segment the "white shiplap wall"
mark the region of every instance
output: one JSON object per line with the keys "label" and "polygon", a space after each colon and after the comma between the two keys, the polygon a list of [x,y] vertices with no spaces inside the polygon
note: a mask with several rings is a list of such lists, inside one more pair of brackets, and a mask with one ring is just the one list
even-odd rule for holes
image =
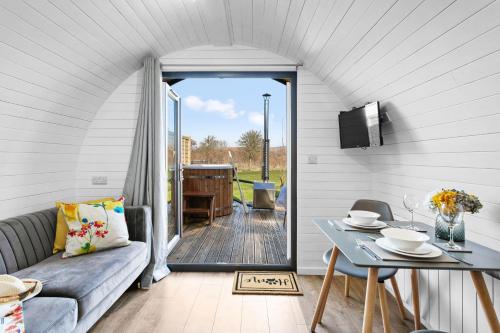
{"label": "white shiplap wall", "polygon": [[[352,52],[362,55],[357,61],[340,63],[327,80],[349,107],[380,99],[383,108],[387,111],[394,122],[384,128],[385,147],[367,150],[372,178],[372,196],[390,203],[396,214],[408,219],[409,215],[404,209],[401,202],[404,193],[409,193],[423,200],[426,192],[444,187],[463,189],[478,195],[484,204],[482,211],[476,215],[465,217],[467,238],[500,251],[500,181],[500,120],[498,112],[500,97],[500,2],[488,1],[458,2],[436,1],[425,5],[434,8],[427,15],[437,15],[425,25],[418,27],[422,22],[404,21],[377,44],[369,48],[361,45]],[[468,273],[421,270],[420,274],[422,318],[428,327],[454,332],[485,332],[489,330]],[[401,271],[397,276],[407,303],[411,304],[409,272]],[[485,275],[487,285],[494,296],[495,308],[500,309],[500,282]],[[421,207],[416,214],[416,219],[433,224],[434,215]]]}
{"label": "white shiplap wall", "polygon": [[[77,178],[78,197],[82,200],[110,196],[117,196],[121,195],[128,167],[132,147],[141,95],[142,79],[142,70],[138,70],[126,79],[110,96],[97,112],[89,128],[83,141],[78,159]],[[107,176],[107,185],[92,185],[92,176]]]}
{"label": "white shiplap wall", "polygon": [[[370,195],[370,174],[364,158],[357,152],[339,150],[337,113],[345,109],[333,92],[317,78],[307,70],[299,69],[298,73],[297,102],[298,131],[297,135],[298,169],[297,185],[298,198],[298,266],[301,273],[323,273],[322,254],[329,246],[328,242],[312,224],[312,217],[341,217],[356,198]],[[142,76],[140,70],[121,84],[99,110],[89,129],[82,145],[78,168],[78,192],[81,199],[121,194],[128,165],[140,97],[140,89]],[[234,70],[234,67],[224,67],[224,64],[238,65],[251,64],[262,64],[261,68],[238,66],[237,70],[269,70],[269,65],[292,64],[292,62],[269,52],[244,46],[224,47],[203,46],[177,52],[162,58],[162,62],[167,70]],[[91,176],[108,176],[108,185],[92,185]],[[309,155],[316,155],[318,164],[308,164]],[[178,66],[192,63],[197,67]],[[275,70],[281,67],[270,67]]]}

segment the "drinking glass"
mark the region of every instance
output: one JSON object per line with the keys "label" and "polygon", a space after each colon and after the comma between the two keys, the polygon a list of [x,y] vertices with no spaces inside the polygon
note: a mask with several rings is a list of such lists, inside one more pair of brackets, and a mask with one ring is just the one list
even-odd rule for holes
{"label": "drinking glass", "polygon": [[411,196],[412,195],[405,194],[403,200],[403,204],[406,209],[411,213],[411,218],[410,225],[406,228],[410,230],[419,231],[419,228],[414,225],[414,211],[419,208],[419,201],[417,201],[415,197]]}
{"label": "drinking glass", "polygon": [[450,249],[461,249],[461,247],[455,244],[453,234],[454,228],[458,225],[463,222],[464,209],[461,204],[456,203],[452,206],[445,203],[442,203],[439,207],[439,213],[443,221],[447,223],[449,230],[450,234],[448,243],[443,245]]}

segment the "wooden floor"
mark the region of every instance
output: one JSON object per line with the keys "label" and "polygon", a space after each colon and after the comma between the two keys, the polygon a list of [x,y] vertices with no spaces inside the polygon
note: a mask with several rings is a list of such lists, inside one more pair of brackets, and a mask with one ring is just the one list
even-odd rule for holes
{"label": "wooden floor", "polygon": [[[132,289],[126,292],[93,328],[92,333],[113,333],[166,332],[170,333],[185,332],[201,333],[274,332],[292,333],[299,332],[308,332],[322,281],[322,276],[299,276],[299,281],[304,291],[304,296],[278,296],[232,295],[233,273],[172,273],[147,291]],[[353,279],[351,286],[351,295],[348,299],[343,296],[343,276],[335,276],[322,323],[318,327],[316,332],[328,332],[345,333],[360,332],[362,326],[365,280]],[[412,330],[412,320],[401,321],[394,298],[389,296],[389,308],[391,313],[392,333],[406,333]],[[380,310],[377,301],[373,333],[383,332]]]}
{"label": "wooden floor", "polygon": [[249,215],[244,214],[242,205],[235,203],[232,215],[216,218],[211,225],[206,225],[206,220],[189,222],[185,221],[184,233],[182,238],[168,257],[168,264],[177,263],[217,264],[226,263],[238,264],[242,263],[259,264],[286,264],[286,230],[283,224],[284,213],[271,210],[250,209]]}

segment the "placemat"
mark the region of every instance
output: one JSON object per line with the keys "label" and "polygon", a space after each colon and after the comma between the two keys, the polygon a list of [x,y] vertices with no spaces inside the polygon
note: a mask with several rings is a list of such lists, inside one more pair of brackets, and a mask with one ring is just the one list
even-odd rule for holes
{"label": "placemat", "polygon": [[435,258],[417,258],[405,256],[390,252],[383,249],[378,246],[375,242],[371,241],[363,241],[363,244],[367,247],[383,260],[392,261],[421,261],[437,263],[459,263],[459,261],[444,254],[439,257]]}
{"label": "placemat", "polygon": [[329,223],[333,225],[339,229],[343,231],[354,231],[368,233],[379,233],[381,229],[377,229],[373,230],[357,228],[348,225],[341,221],[336,220],[330,221],[332,220],[328,220]]}

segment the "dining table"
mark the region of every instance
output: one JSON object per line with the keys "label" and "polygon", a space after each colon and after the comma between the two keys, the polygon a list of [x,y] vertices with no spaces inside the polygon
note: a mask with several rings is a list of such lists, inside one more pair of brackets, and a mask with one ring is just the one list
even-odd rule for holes
{"label": "dining table", "polygon": [[[408,258],[404,260],[386,260],[376,255],[368,248],[358,245],[357,241],[370,242],[379,237],[383,237],[378,230],[354,230],[340,228],[338,221],[331,219],[314,219],[313,222],[326,237],[331,241],[333,249],[318,300],[311,326],[311,331],[314,332],[317,325],[321,320],[333,277],[336,260],[341,251],[355,266],[368,268],[368,274],[363,317],[362,332],[367,333],[372,332],[377,285],[378,270],[384,268],[410,269],[415,273],[418,269],[441,270],[452,270],[469,271],[479,300],[484,312],[491,332],[500,333],[500,324],[482,274],[485,271],[500,271],[500,253],[487,247],[472,241],[455,242],[469,252],[454,252],[442,251],[444,256],[450,260],[430,260]],[[428,243],[442,243],[447,241],[436,238],[433,226],[420,222],[415,222],[415,226],[430,237]],[[412,289],[413,297],[418,297],[418,274],[411,274]],[[405,228],[409,223],[401,221],[387,221],[388,227]],[[414,318],[420,317],[420,313],[414,313]],[[418,306],[415,310],[419,311]]]}

